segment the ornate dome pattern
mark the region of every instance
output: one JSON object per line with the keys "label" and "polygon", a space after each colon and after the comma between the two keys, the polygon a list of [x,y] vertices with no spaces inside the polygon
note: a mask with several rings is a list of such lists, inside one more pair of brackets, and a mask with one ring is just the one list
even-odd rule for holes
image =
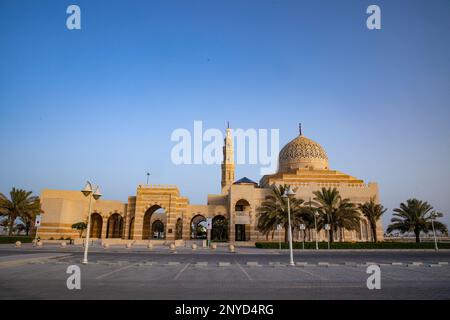
{"label": "ornate dome pattern", "polygon": [[283,147],[279,154],[279,171],[287,171],[300,168],[305,168],[328,169],[328,157],[324,149],[317,143],[301,135],[300,135]]}

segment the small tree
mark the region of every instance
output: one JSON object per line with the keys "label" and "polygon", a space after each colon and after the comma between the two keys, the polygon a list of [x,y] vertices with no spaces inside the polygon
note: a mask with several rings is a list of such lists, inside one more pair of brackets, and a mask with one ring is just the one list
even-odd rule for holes
{"label": "small tree", "polygon": [[14,228],[15,219],[19,218],[23,218],[24,216],[28,216],[35,217],[37,214],[42,212],[39,197],[35,196],[32,196],[32,192],[21,189],[17,189],[13,187],[10,193],[10,198],[8,199],[4,194],[0,193],[0,215],[7,217],[8,225],[8,232],[11,236]]}
{"label": "small tree", "polygon": [[86,228],[87,228],[87,224],[84,222],[79,222],[77,223],[76,223],[72,225],[72,229],[75,229],[79,231],[79,237],[82,238],[83,233]]}
{"label": "small tree", "polygon": [[371,198],[370,201],[359,205],[358,207],[361,212],[367,219],[370,225],[373,237],[373,240],[376,244],[377,240],[377,221],[381,218],[382,214],[388,209],[384,208],[381,204],[376,204],[374,198]]}
{"label": "small tree", "polygon": [[[272,185],[272,191],[261,204],[261,206],[257,208],[257,227],[260,232],[268,238],[269,234],[271,234],[273,238],[277,225],[283,225],[285,232],[284,241],[288,243],[288,219],[287,200],[282,196],[289,187],[288,185],[278,185],[280,186]],[[291,227],[303,223],[305,216],[309,214],[309,210],[303,206],[304,200],[297,198],[292,198],[290,201]]]}
{"label": "small tree", "polygon": [[319,213],[319,217],[317,222],[318,230],[324,229],[325,224],[329,224],[330,228],[329,233],[329,241],[333,242],[334,237],[333,234],[338,231],[338,228],[342,229],[355,230],[360,226],[360,216],[356,206],[347,198],[342,198],[339,192],[336,188],[323,188],[319,191],[313,191],[314,198],[312,203]]}
{"label": "small tree", "polygon": [[[394,213],[390,224],[387,229],[388,234],[397,229],[401,233],[414,232],[417,244],[420,242],[420,232],[429,233],[432,229],[432,225],[431,220],[435,217],[443,217],[442,213],[438,213],[434,211],[432,206],[428,202],[415,199],[408,199],[405,203],[401,203],[399,208],[394,209]],[[446,225],[438,221],[434,221],[434,229],[443,233],[449,233]]]}

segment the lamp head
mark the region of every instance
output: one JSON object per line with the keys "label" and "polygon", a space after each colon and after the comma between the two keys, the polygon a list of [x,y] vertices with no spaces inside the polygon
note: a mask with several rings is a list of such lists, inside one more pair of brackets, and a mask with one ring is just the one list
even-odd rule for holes
{"label": "lamp head", "polygon": [[90,182],[88,181],[85,186],[83,190],[80,191],[84,194],[83,195],[87,197],[88,196],[92,193],[92,186]]}
{"label": "lamp head", "polygon": [[290,186],[286,189],[285,190],[285,191],[282,197],[285,198],[292,196],[296,195],[295,194],[295,193]]}
{"label": "lamp head", "polygon": [[94,199],[97,200],[103,195],[101,193],[99,187],[97,187],[93,195]]}
{"label": "lamp head", "polygon": [[295,193],[291,187],[289,187],[288,192],[288,196],[294,196],[295,194]]}

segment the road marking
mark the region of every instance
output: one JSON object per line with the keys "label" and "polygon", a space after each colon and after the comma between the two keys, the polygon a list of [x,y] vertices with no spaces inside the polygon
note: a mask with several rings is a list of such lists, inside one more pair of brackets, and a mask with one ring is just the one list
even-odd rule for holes
{"label": "road marking", "polygon": [[237,261],[238,260],[234,259],[235,262],[244,274],[245,274],[249,281],[252,281],[253,280],[250,276],[245,270]]}
{"label": "road marking", "polygon": [[181,275],[187,268],[190,264],[191,263],[187,263],[183,268],[184,269],[180,270],[174,278],[173,280],[177,280]]}
{"label": "road marking", "polygon": [[[5,259],[0,259],[0,269],[6,268],[10,268],[19,266],[30,263],[37,264],[46,264],[52,261],[53,259],[68,256],[67,254],[54,254],[44,255],[41,253],[35,253],[37,254],[19,255],[6,256]],[[8,260],[12,258],[17,258],[13,260]]]}
{"label": "road marking", "polygon": [[247,264],[247,266],[253,267],[257,267],[261,266],[258,262],[254,262],[253,261],[245,263]]}
{"label": "road marking", "polygon": [[295,268],[295,269],[305,273],[309,275],[317,277],[322,280],[328,281],[328,279],[324,277],[308,271],[303,268]]}
{"label": "road marking", "polygon": [[[49,273],[53,273],[57,271],[60,269],[64,270],[68,267],[59,265],[55,265],[53,266],[49,266],[44,270],[38,271],[32,270],[26,270],[20,269],[18,268],[14,269],[14,273],[9,273],[8,276],[9,279],[18,279],[16,278],[23,279],[30,279],[30,275],[34,280],[36,275],[43,275]],[[23,267],[25,266],[20,266]]]}
{"label": "road marking", "polygon": [[101,279],[117,272],[125,270],[132,267],[133,266],[135,265],[130,264],[132,265],[125,266],[123,267],[109,272],[96,277],[95,279]]}

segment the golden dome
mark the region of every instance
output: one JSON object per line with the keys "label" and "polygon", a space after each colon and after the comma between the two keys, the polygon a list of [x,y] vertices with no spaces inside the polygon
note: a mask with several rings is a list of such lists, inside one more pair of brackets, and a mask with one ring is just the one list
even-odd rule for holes
{"label": "golden dome", "polygon": [[302,168],[305,169],[314,169],[321,170],[328,169],[328,158],[326,153],[322,146],[312,140],[302,135],[301,134],[283,147],[279,154],[279,165],[278,172],[287,172]]}

